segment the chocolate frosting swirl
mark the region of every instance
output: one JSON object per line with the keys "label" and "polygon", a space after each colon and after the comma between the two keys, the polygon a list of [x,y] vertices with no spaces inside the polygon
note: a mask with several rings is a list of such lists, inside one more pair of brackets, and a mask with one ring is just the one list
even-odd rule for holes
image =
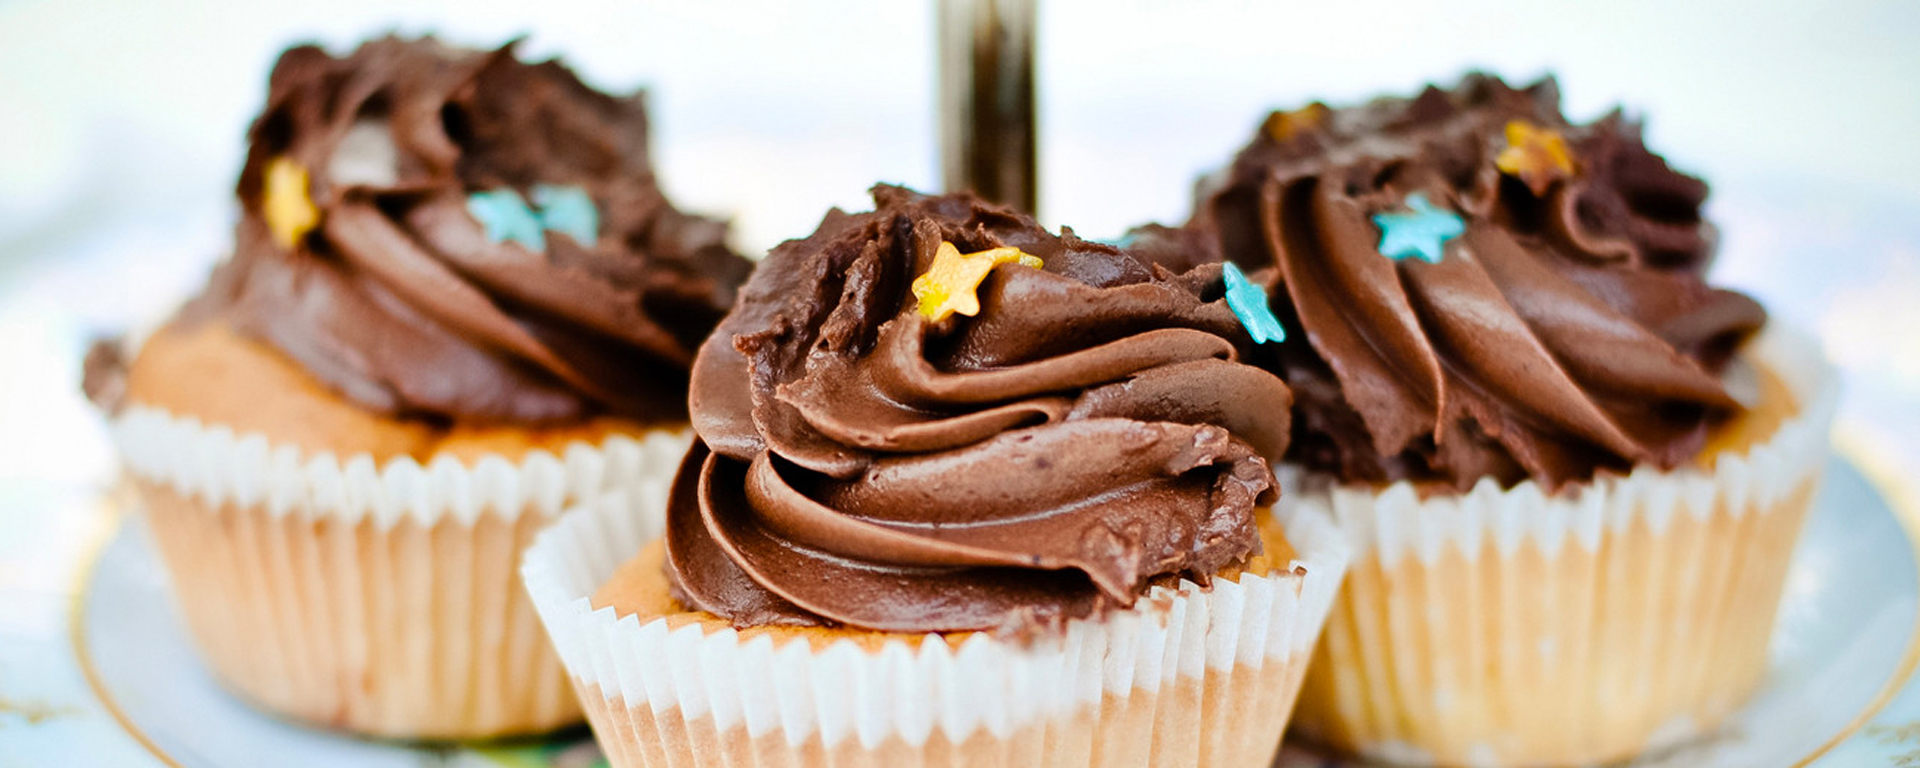
{"label": "chocolate frosting swirl", "polygon": [[[1432,480],[1464,490],[1486,476],[1510,485],[1532,477],[1550,488],[1643,464],[1674,468],[1695,458],[1712,426],[1740,409],[1717,378],[1736,346],[1764,323],[1764,311],[1747,296],[1709,287],[1703,278],[1714,251],[1715,231],[1700,215],[1706,183],[1674,170],[1644,146],[1639,125],[1615,112],[1587,125],[1574,125],[1560,114],[1558,89],[1550,78],[1519,91],[1490,76],[1471,75],[1452,91],[1430,87],[1418,96],[1332,110],[1320,105],[1272,116],[1216,187],[1203,195],[1191,226],[1215,237],[1219,251],[1273,288],[1276,310],[1293,335],[1269,361],[1299,396],[1291,458],[1351,481]],[[1415,192],[1464,218],[1464,234],[1448,243],[1439,263],[1385,258],[1373,215],[1403,210]],[[1518,179],[1497,167],[1512,121],[1559,133],[1571,157],[1571,173],[1554,178]]]}
{"label": "chocolate frosting swirl", "polygon": [[[692,378],[691,415],[700,440],[682,468],[668,513],[668,570],[681,602],[741,624],[844,625],[879,631],[1030,630],[1135,601],[1152,579],[1180,575],[1202,580],[1259,549],[1252,511],[1275,494],[1266,456],[1280,456],[1287,444],[1290,392],[1273,374],[1239,362],[1251,343],[1226,304],[1217,262],[1180,275],[1121,249],[1043,230],[1029,218],[965,195],[928,197],[880,185],[873,213],[830,212],[814,235],[776,247],[748,280],[739,304],[700,351]],[[1010,245],[1044,260],[1044,268],[1000,265],[979,285],[980,313],[931,321],[921,314],[909,285],[928,269],[943,241],[967,254]]]}
{"label": "chocolate frosting swirl", "polygon": [[[308,45],[287,50],[273,69],[266,106],[250,131],[251,144],[237,190],[243,209],[234,252],[182,320],[220,318],[279,349],[347,398],[376,412],[453,421],[537,423],[608,413],[644,420],[685,420],[685,385],[694,350],[726,310],[751,264],[726,248],[724,224],[678,213],[657,188],[647,152],[647,122],[639,94],[619,99],[594,91],[556,61],[525,65],[513,57],[514,43],[490,52],[450,48],[434,40],[371,40],[343,59]],[[591,244],[548,230],[542,252],[513,241],[493,242],[466,207],[471,192],[510,189],[525,195],[540,184],[575,186],[590,195],[601,221]],[[288,159],[306,171],[318,224],[287,248],[276,240],[266,212],[269,167]]]}

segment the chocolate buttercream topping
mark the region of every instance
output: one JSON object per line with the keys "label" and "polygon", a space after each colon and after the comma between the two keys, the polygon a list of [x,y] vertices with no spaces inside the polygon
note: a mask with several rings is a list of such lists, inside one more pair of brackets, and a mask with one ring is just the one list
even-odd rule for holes
{"label": "chocolate buttercream topping", "polygon": [[[681,602],[741,624],[844,625],[878,631],[1030,630],[1135,601],[1155,578],[1182,575],[1201,580],[1258,550],[1252,511],[1275,494],[1267,460],[1286,448],[1290,394],[1276,376],[1240,362],[1251,343],[1221,296],[1221,266],[1207,263],[1181,276],[1123,249],[1046,232],[1024,216],[965,195],[929,197],[881,185],[873,213],[830,212],[814,235],[776,247],[744,287],[739,304],[700,351],[692,377],[691,416],[701,440],[683,466],[668,513],[667,550],[671,582]],[[930,268],[944,242],[967,254],[1011,245],[1042,260],[1043,267],[1001,264],[978,286],[979,314],[929,320],[909,286]]]}
{"label": "chocolate buttercream topping", "polygon": [[[1451,91],[1431,87],[1413,99],[1384,99],[1346,109],[1311,108],[1275,114],[1196,209],[1192,227],[1216,238],[1220,252],[1273,288],[1275,309],[1293,333],[1270,360],[1299,398],[1290,458],[1350,481],[1437,480],[1464,490],[1486,476],[1510,485],[1531,477],[1551,488],[1644,464],[1673,469],[1701,451],[1710,428],[1740,409],[1717,378],[1736,347],[1764,323],[1764,312],[1752,299],[1705,283],[1716,234],[1700,214],[1707,184],[1672,169],[1642,143],[1640,126],[1616,112],[1587,125],[1572,124],[1559,111],[1557,86],[1549,79],[1518,91],[1491,77],[1473,75]],[[1416,194],[1464,223],[1437,262],[1382,256],[1382,232],[1374,216],[1406,212]]]}
{"label": "chocolate buttercream topping", "polygon": [[[522,64],[510,44],[490,52],[450,48],[432,39],[368,41],[343,59],[308,45],[286,51],[272,71],[267,105],[253,126],[238,193],[243,209],[235,250],[183,319],[221,318],[289,355],[327,385],[366,408],[400,416],[478,422],[544,422],[608,413],[646,420],[684,420],[686,382],[694,351],[728,307],[751,264],[724,246],[724,224],[681,214],[661,195],[648,160],[646,119],[639,95],[620,99],[593,91],[557,62]],[[470,193],[503,193],[538,202],[543,184],[583,192],[593,205],[585,229],[575,206],[570,221],[518,240],[492,236],[469,209]]]}

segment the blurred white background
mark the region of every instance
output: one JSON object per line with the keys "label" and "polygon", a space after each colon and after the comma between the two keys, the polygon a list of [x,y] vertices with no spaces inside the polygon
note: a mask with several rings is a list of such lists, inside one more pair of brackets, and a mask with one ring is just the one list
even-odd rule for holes
{"label": "blurred white background", "polygon": [[[63,513],[96,497],[113,466],[99,423],[78,394],[78,361],[88,335],[152,321],[194,289],[226,246],[244,132],[263,95],[268,68],[283,47],[311,39],[342,51],[371,34],[437,31],[453,42],[486,47],[525,33],[527,57],[563,54],[590,82],[613,91],[648,87],[661,177],[682,207],[734,218],[738,245],[753,251],[808,232],[829,205],[859,207],[874,180],[937,188],[932,0],[709,1],[538,0],[534,2],[0,0],[0,609],[0,653],[57,639],[74,552],[51,544],[94,517]],[[1781,320],[1817,330],[1849,375],[1843,420],[1846,445],[1911,478],[1920,474],[1920,3],[1902,0],[1575,3],[1540,0],[1395,3],[1318,0],[1040,0],[1041,218],[1101,237],[1142,221],[1184,219],[1194,178],[1226,161],[1270,108],[1406,92],[1479,66],[1518,80],[1556,71],[1572,114],[1593,117],[1616,103],[1648,118],[1650,144],[1715,184],[1711,212],[1724,229],[1719,279],[1757,294]],[[11,691],[53,689],[71,682],[57,669],[38,678],[0,669]]]}

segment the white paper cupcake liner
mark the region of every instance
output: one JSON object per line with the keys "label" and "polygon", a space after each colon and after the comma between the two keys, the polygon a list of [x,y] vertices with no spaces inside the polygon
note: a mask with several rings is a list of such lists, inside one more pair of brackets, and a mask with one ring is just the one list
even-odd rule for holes
{"label": "white paper cupcake liner", "polygon": [[992,760],[1009,765],[1092,766],[1166,764],[1264,767],[1271,761],[1307,660],[1345,568],[1347,551],[1327,519],[1315,513],[1296,513],[1283,522],[1297,558],[1268,574],[1216,580],[1210,589],[1183,580],[1176,588],[1156,588],[1132,609],[1070,624],[1062,636],[1023,645],[976,633],[955,644],[938,635],[864,642],[791,638],[779,644],[769,635],[639,618],[592,607],[589,596],[662,531],[652,501],[612,494],[562,517],[528,549],[522,568],[525,583],[615,766],[883,764],[909,766]]}
{"label": "white paper cupcake liner", "polygon": [[1489,478],[1462,494],[1422,498],[1409,482],[1376,488],[1342,487],[1288,469],[1282,504],[1334,518],[1356,555],[1303,695],[1298,727],[1316,738],[1393,763],[1484,766],[1582,765],[1613,760],[1696,736],[1738,706],[1765,674],[1767,640],[1793,547],[1828,453],[1828,431],[1837,402],[1837,379],[1815,344],[1789,330],[1774,329],[1757,338],[1747,353],[1789,389],[1799,409],[1770,436],[1740,454],[1720,454],[1711,469],[1642,470],[1600,478],[1572,492],[1551,496],[1531,481],[1504,490]]}
{"label": "white paper cupcake liner", "polygon": [[369,456],[316,455],[151,408],[133,407],[114,421],[113,430],[126,472],[142,495],[142,513],[168,571],[178,606],[210,667],[227,687],[264,709],[308,722],[370,735],[405,738],[473,738],[539,732],[578,722],[582,712],[523,592],[515,583],[520,552],[560,509],[619,487],[637,496],[664,495],[688,439],[686,431],[657,431],[638,438],[613,436],[598,444],[576,443],[557,454],[537,449],[515,460],[492,455],[467,464],[446,456],[422,463],[402,457],[377,466]]}
{"label": "white paper cupcake liner", "polygon": [[110,427],[125,470],[137,477],[166,485],[211,506],[261,507],[273,517],[295,514],[330,517],[353,523],[368,518],[383,530],[405,519],[428,526],[449,518],[469,525],[485,512],[512,518],[525,513],[553,517],[566,508],[612,490],[642,487],[663,493],[691,439],[690,430],[654,430],[639,438],[613,434],[598,444],[577,440],[558,454],[544,449],[532,449],[516,460],[490,455],[470,464],[446,455],[423,464],[410,457],[397,457],[377,464],[368,453],[341,457],[326,452],[304,452],[292,445],[275,445],[259,433],[237,434],[223,425],[208,425],[152,407],[134,404],[115,417]]}

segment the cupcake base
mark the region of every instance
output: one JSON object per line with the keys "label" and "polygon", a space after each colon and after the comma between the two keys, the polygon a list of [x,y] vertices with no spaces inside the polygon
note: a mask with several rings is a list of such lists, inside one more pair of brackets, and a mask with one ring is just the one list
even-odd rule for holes
{"label": "cupcake base", "polygon": [[617,488],[662,495],[690,436],[684,429],[652,428],[608,417],[542,427],[435,425],[368,412],[326,390],[288,359],[216,322],[189,326],[170,325],[147,340],[126,376],[127,403],[111,421],[115,442],[171,581],[173,597],[205,660],[225,687],[268,711],[310,723],[371,736],[414,739],[474,739],[542,732],[578,722],[582,713],[516,579],[520,551],[565,507]]}
{"label": "cupcake base", "polygon": [[613,766],[665,766],[695,754],[705,764],[759,768],[815,768],[858,766],[973,768],[977,766],[1087,766],[1091,768],[1152,768],[1158,766],[1269,766],[1276,751],[1278,726],[1287,720],[1293,701],[1284,692],[1297,691],[1305,670],[1304,657],[1255,670],[1215,673],[1150,692],[1103,696],[1100,703],[1018,728],[1004,737],[980,730],[957,742],[937,728],[918,745],[896,735],[870,746],[851,739],[829,746],[817,734],[796,745],[777,732],[755,735],[742,725],[722,730],[711,717],[689,717],[676,708],[658,714],[649,706],[632,706],[588,683],[579,692],[599,741]]}
{"label": "cupcake base", "polygon": [[1358,553],[1305,686],[1296,727],[1301,736],[1376,760],[1411,765],[1482,766],[1576,766],[1606,763],[1679,743],[1711,730],[1746,701],[1765,676],[1774,619],[1798,535],[1815,496],[1835,397],[1830,371],[1809,343],[1774,330],[1756,342],[1760,392],[1754,410],[1719,436],[1700,468],[1601,478],[1574,493],[1548,497],[1529,482],[1505,491],[1488,480],[1467,493],[1423,498],[1405,482],[1382,489],[1320,488],[1284,498],[1334,514]]}
{"label": "cupcake base", "polygon": [[265,510],[225,504],[214,510],[161,484],[137,480],[150,533],[169,572],[178,605],[205,658],[223,685],[261,708],[306,722],[373,736],[419,739],[478,738],[549,731],[578,721],[581,714],[563,671],[541,634],[531,604],[511,580],[519,554],[547,519],[527,514],[512,520],[487,514],[470,523],[448,519],[428,526],[409,520],[383,530],[373,522],[268,515]]}
{"label": "cupcake base", "polygon": [[1507,557],[1468,559],[1453,551],[1431,565],[1415,560],[1389,564],[1369,556],[1356,563],[1322,641],[1321,666],[1307,683],[1299,728],[1304,736],[1389,762],[1418,765],[1574,766],[1606,763],[1667,747],[1716,728],[1750,696],[1764,676],[1773,621],[1792,551],[1813,496],[1810,483],[1781,503],[1743,513],[1718,508],[1705,522],[1686,516],[1658,535],[1643,522],[1605,539],[1598,550],[1548,554],[1530,543]]}
{"label": "cupcake base", "polygon": [[1345,550],[1324,518],[1289,519],[1286,535],[1297,552],[1275,540],[1272,560],[1257,559],[1241,572],[1220,575],[1208,589],[1189,582],[1156,588],[1133,609],[1070,624],[1064,635],[1019,643],[982,634],[894,635],[835,629],[768,627],[736,630],[718,618],[677,607],[667,595],[658,541],[629,561],[658,531],[635,531],[629,503],[617,496],[569,514],[530,549],[522,571],[597,734],[616,768],[709,765],[748,766],[1044,766],[1099,767],[1180,765],[1262,768],[1271,764],[1345,561]]}

